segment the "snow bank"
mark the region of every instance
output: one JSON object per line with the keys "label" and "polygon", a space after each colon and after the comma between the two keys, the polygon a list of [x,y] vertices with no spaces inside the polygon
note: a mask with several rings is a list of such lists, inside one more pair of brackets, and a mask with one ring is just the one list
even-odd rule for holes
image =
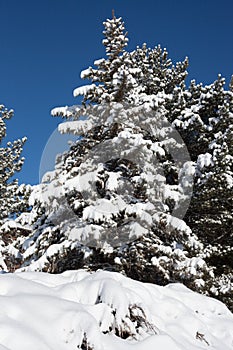
{"label": "snow bank", "polygon": [[52,275],[44,273],[26,272],[0,275],[0,349],[15,350],[73,350],[78,348],[104,350],[128,350],[132,347],[136,350],[164,350],[168,349],[179,350],[213,349],[218,350],[231,350],[233,345],[233,316],[223,304],[215,300],[193,292],[180,284],[173,284],[163,287],[134,281],[117,273],[100,271],[90,273],[83,270],[77,271],[67,271],[59,275]]}

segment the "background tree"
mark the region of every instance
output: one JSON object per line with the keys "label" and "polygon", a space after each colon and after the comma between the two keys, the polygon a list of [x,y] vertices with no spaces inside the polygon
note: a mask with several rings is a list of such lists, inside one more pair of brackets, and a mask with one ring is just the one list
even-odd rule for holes
{"label": "background tree", "polygon": [[[20,171],[24,162],[24,158],[21,155],[26,138],[16,140],[12,142],[3,143],[6,135],[6,122],[4,121],[11,119],[13,115],[13,110],[8,110],[4,105],[0,105],[0,181],[0,237],[1,235],[0,244],[0,261],[4,269],[7,269],[7,265],[15,265],[15,256],[11,257],[12,251],[9,255],[8,249],[8,245],[14,242],[17,236],[25,235],[25,230],[22,226],[17,228],[17,224],[11,219],[14,219],[22,213],[28,210],[28,199],[30,192],[30,186],[20,185],[15,177],[16,173]],[[1,257],[2,254],[4,256],[5,260]]]}
{"label": "background tree", "polygon": [[24,195],[24,186],[19,186],[17,178],[12,180],[16,172],[20,171],[22,166],[24,162],[24,158],[21,155],[22,151],[26,138],[21,139],[11,142],[7,142],[6,146],[3,145],[3,140],[6,135],[6,127],[5,120],[10,119],[13,115],[13,110],[8,110],[2,104],[0,107],[0,142],[2,147],[0,149],[0,220],[1,222],[5,219],[10,217],[16,215],[25,210],[26,206]]}
{"label": "background tree", "polygon": [[[215,268],[216,279],[219,280],[223,279],[228,281],[232,291],[233,251],[233,233],[232,229],[233,219],[233,132],[232,124],[233,120],[233,95],[231,90],[224,90],[225,80],[219,75],[218,79],[212,84],[208,86],[196,85],[194,80],[189,89],[190,97],[187,101],[187,107],[179,117],[174,121],[183,137],[192,157],[196,164],[194,191],[191,204],[186,215],[185,220],[192,229],[204,243],[206,258]],[[230,294],[225,294],[224,299],[228,298],[228,305],[231,301]]]}

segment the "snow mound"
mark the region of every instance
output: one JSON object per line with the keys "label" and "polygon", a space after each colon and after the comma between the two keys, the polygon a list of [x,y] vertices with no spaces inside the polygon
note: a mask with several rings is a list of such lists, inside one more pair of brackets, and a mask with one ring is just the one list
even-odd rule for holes
{"label": "snow mound", "polygon": [[218,350],[230,350],[233,346],[233,316],[225,305],[214,299],[193,292],[181,284],[171,284],[164,287],[134,281],[117,273],[102,271],[91,273],[82,270],[77,271],[67,271],[59,275],[35,272],[24,272],[0,275],[0,349],[11,350],[71,350],[75,349],[94,350],[130,350],[133,346],[135,350],[164,350],[168,349],[179,350],[213,349]]}

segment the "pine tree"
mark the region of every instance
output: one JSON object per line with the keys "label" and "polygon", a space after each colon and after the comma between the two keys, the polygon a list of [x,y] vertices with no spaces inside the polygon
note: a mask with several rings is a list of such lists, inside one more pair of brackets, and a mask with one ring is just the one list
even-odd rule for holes
{"label": "pine tree", "polygon": [[[105,28],[103,44],[106,48],[106,58],[94,62],[96,68],[90,67],[81,73],[81,77],[91,80],[91,84],[82,86],[74,90],[74,96],[83,95],[83,105],[56,108],[51,112],[55,116],[62,116],[66,121],[58,126],[61,133],[73,133],[82,137],[69,150],[58,158],[55,170],[45,175],[43,182],[35,188],[31,196],[33,232],[26,242],[18,241],[17,245],[23,261],[22,269],[56,272],[83,267],[94,269],[103,268],[120,271],[135,279],[162,284],[172,281],[180,281],[196,290],[209,294],[230,293],[229,278],[225,273],[214,285],[215,278],[211,259],[206,252],[213,252],[213,244],[209,248],[210,238],[206,242],[204,233],[208,220],[203,221],[196,211],[200,199],[202,211],[198,211],[202,215],[207,204],[206,198],[212,185],[209,174],[210,166],[214,169],[214,184],[223,179],[221,173],[227,174],[222,183],[230,183],[231,171],[227,162],[232,151],[230,147],[232,134],[229,122],[223,134],[223,126],[231,105],[231,94],[222,91],[222,79],[208,88],[193,81],[187,90],[185,82],[188,59],[173,65],[166,50],[158,46],[153,49],[147,48],[146,43],[132,52],[126,52],[128,40],[122,19],[114,17],[104,23]],[[184,221],[184,217],[192,194],[194,176],[194,195]],[[216,191],[210,198],[211,205],[216,202]],[[223,197],[230,198],[228,189]],[[217,137],[218,141],[216,147],[212,141]],[[219,207],[222,198],[219,193]],[[201,220],[205,225],[199,227]],[[204,259],[209,259],[209,266]]]}
{"label": "pine tree", "polygon": [[128,41],[122,19],[112,18],[104,23],[106,36],[103,42],[106,47],[106,58],[95,62],[97,69],[90,68],[82,73],[82,77],[91,79],[92,84],[76,88],[73,95],[84,95],[83,105],[53,109],[53,115],[61,115],[68,120],[58,126],[61,132],[72,132],[83,137],[58,159],[55,171],[46,175],[42,184],[33,193],[34,210],[38,208],[40,224],[35,221],[34,233],[27,242],[28,249],[22,252],[24,259],[24,268],[29,264],[29,269],[41,269],[53,272],[60,272],[66,269],[87,266],[93,269],[106,266],[110,269],[120,270],[135,278],[164,284],[169,281],[183,280],[193,286],[200,285],[200,279],[206,275],[212,275],[205,263],[198,255],[203,246],[182,219],[190,194],[190,181],[193,168],[182,140],[168,121],[168,117],[171,111],[172,89],[184,91],[184,80],[186,76],[187,60],[173,66],[165,50],[158,46],[151,50],[144,45],[131,53],[124,51]]}
{"label": "pine tree", "polygon": [[[211,290],[213,294],[221,295],[219,291],[224,289],[223,285],[228,285],[230,292],[233,288],[232,284],[233,268],[232,262],[233,252],[232,248],[233,240],[232,231],[233,215],[233,165],[232,161],[233,149],[232,115],[233,117],[232,91],[228,91],[224,90],[225,80],[219,75],[218,79],[211,85],[205,86],[201,84],[197,84],[192,80],[186,100],[186,107],[174,122],[182,136],[188,148],[192,159],[196,163],[195,167],[194,188],[192,200],[185,218],[186,222],[204,243],[205,248],[203,256],[205,255],[207,261],[214,267],[216,276],[214,285],[218,284],[218,287],[212,286]],[[227,304],[232,307],[230,303],[229,292],[222,296],[225,302],[228,294]]]}
{"label": "pine tree", "polygon": [[232,237],[230,228],[232,223],[232,212],[233,204],[232,199],[233,181],[233,164],[232,157],[233,151],[232,124],[233,120],[232,107],[232,94],[228,91],[224,91],[224,80],[220,77],[215,83],[208,87],[208,90],[202,94],[202,98],[200,102],[201,107],[198,113],[202,119],[205,131],[198,135],[198,146],[202,146],[196,158],[197,162],[196,179],[194,198],[196,204],[193,210],[192,220],[197,220],[198,224],[199,236],[201,233],[204,240],[209,243],[219,242],[230,246],[232,243]]}
{"label": "pine tree", "polygon": [[0,262],[3,269],[7,269],[11,264],[15,265],[15,256],[11,257],[12,252],[9,254],[9,244],[11,244],[15,241],[16,237],[28,234],[23,226],[18,225],[14,220],[17,216],[29,209],[28,204],[28,199],[30,192],[30,186],[22,185],[18,185],[18,180],[13,177],[20,171],[24,162],[24,158],[21,155],[26,138],[16,140],[12,142],[3,143],[6,135],[6,122],[4,121],[11,119],[13,115],[13,110],[9,110],[2,105],[0,105],[0,141],[1,145],[0,150],[0,237]]}
{"label": "pine tree", "polygon": [[[11,180],[15,173],[21,170],[24,160],[21,156],[23,146],[27,138],[22,138],[24,139],[19,139],[13,142],[7,142],[6,146],[3,146],[0,149],[0,212],[0,222],[4,222],[4,219],[8,218],[25,210],[25,202],[23,196],[24,190],[24,186],[19,186],[17,179]],[[3,140],[6,135],[6,127],[5,120],[10,119],[13,115],[13,110],[7,110],[2,104],[0,107],[0,141],[2,146],[3,144]]]}

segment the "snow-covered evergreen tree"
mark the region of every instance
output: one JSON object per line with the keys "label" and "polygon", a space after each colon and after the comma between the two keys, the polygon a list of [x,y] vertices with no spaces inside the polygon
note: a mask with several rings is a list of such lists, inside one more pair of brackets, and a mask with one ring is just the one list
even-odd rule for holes
{"label": "snow-covered evergreen tree", "polygon": [[195,228],[206,242],[211,243],[218,242],[230,245],[230,239],[232,240],[231,228],[233,219],[232,212],[233,204],[232,200],[233,188],[233,131],[232,127],[233,119],[233,96],[231,91],[224,91],[224,79],[219,76],[219,79],[209,86],[203,88],[197,105],[195,106],[197,115],[199,116],[203,131],[201,133],[196,130],[196,141],[200,148],[198,152],[193,152],[197,165],[195,190],[192,204],[189,210],[193,212],[190,222],[196,220],[198,224]]}
{"label": "snow-covered evergreen tree", "polygon": [[[19,185],[17,179],[14,179],[14,175],[20,170],[24,162],[24,158],[21,155],[26,138],[16,140],[12,142],[3,143],[6,135],[6,125],[5,121],[10,119],[13,115],[13,110],[8,110],[4,105],[0,105],[0,145],[1,143],[0,152],[0,237],[0,253],[7,255],[5,250],[7,245],[12,242],[17,234],[16,225],[14,221],[9,220],[13,219],[21,213],[26,211],[28,207],[28,199],[30,192],[30,186]],[[4,267],[6,267],[3,261],[2,262]]]}
{"label": "snow-covered evergreen tree", "polygon": [[[57,159],[55,170],[45,175],[42,183],[35,187],[30,199],[32,210],[31,215],[21,216],[20,222],[29,221],[33,231],[28,239],[19,238],[14,245],[21,259],[23,269],[57,272],[82,267],[93,269],[103,268],[120,271],[135,279],[162,284],[172,281],[180,281],[196,290],[211,294],[215,278],[212,269],[206,263],[208,243],[204,239],[204,230],[198,230],[198,219],[193,221],[193,213],[198,217],[196,207],[200,199],[204,199],[203,208],[207,205],[204,193],[211,184],[208,171],[213,162],[217,165],[214,181],[221,177],[222,150],[225,150],[225,161],[231,153],[229,141],[226,148],[224,138],[231,139],[231,129],[225,129],[226,136],[218,132],[229,108],[230,94],[224,92],[225,101],[217,84],[206,88],[192,82],[188,90],[185,85],[188,59],[173,65],[166,50],[157,45],[153,50],[144,45],[131,52],[126,51],[128,40],[122,19],[114,17],[104,23],[105,28],[103,44],[106,48],[106,58],[95,61],[95,68],[90,67],[81,73],[82,78],[91,80],[91,84],[82,86],[74,90],[74,96],[84,96],[82,105],[55,108],[51,113],[55,116],[62,116],[66,121],[58,126],[61,133],[74,133],[82,138]],[[230,293],[229,277],[225,274],[215,285],[215,293]],[[215,114],[219,98],[224,102],[218,121]],[[231,180],[229,166],[225,164],[226,182]],[[194,195],[190,209],[186,215],[192,193],[194,176]],[[212,256],[212,246],[208,250]]]}
{"label": "snow-covered evergreen tree", "polygon": [[[192,229],[204,242],[207,259],[215,268],[216,279],[225,280],[227,275],[228,284],[232,283],[233,259],[233,235],[232,231],[233,217],[233,131],[232,127],[233,123],[233,92],[224,90],[225,80],[219,75],[218,79],[212,84],[208,86],[196,85],[194,81],[192,82],[189,90],[191,98],[190,97],[186,108],[180,116],[174,122],[178,127],[190,152],[192,158],[196,164],[195,180],[193,197],[185,219]],[[213,287],[213,293],[217,292]]]}
{"label": "snow-covered evergreen tree", "polygon": [[185,146],[178,134],[168,121],[173,88],[183,90],[186,74],[187,60],[173,66],[165,51],[160,46],[150,49],[144,45],[131,53],[126,52],[127,38],[122,20],[114,16],[112,20],[108,20],[104,23],[105,29],[103,43],[106,47],[106,58],[94,62],[98,69],[89,68],[82,73],[82,77],[91,79],[92,83],[75,89],[74,96],[84,95],[83,106],[61,107],[53,110],[53,115],[61,115],[67,119],[59,128],[61,132],[73,132],[83,138],[58,160],[55,171],[46,175],[42,184],[38,186],[31,198],[34,209],[38,208],[40,224],[35,219],[35,230],[22,249],[24,266],[30,265],[30,269],[40,269],[56,272],[71,268],[87,265],[95,269],[106,264],[111,269],[118,269],[135,278],[163,283],[170,281],[181,280],[193,285],[200,284],[200,279],[206,274],[211,274],[203,260],[198,257],[203,246],[182,219],[188,204],[192,182],[193,167]]}
{"label": "snow-covered evergreen tree", "polygon": [[2,147],[0,149],[0,222],[12,215],[17,214],[24,210],[25,210],[25,202],[22,196],[24,190],[23,186],[19,187],[17,179],[11,180],[15,173],[19,171],[23,164],[24,160],[21,156],[23,145],[27,138],[19,139],[13,142],[7,142],[6,146],[3,145],[3,140],[6,135],[6,127],[5,120],[10,119],[13,115],[13,111],[7,109],[2,105],[0,105],[0,142]]}

